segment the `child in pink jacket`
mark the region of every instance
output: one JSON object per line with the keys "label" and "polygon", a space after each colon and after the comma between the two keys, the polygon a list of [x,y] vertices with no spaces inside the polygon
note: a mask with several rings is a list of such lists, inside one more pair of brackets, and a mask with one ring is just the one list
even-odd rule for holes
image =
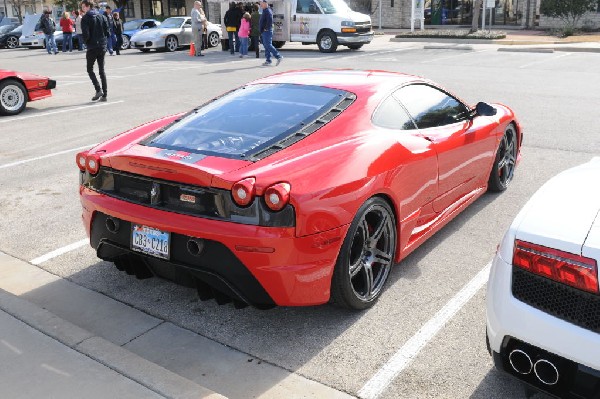
{"label": "child in pink jacket", "polygon": [[240,58],[246,57],[248,53],[249,36],[250,30],[250,24],[251,16],[247,11],[242,17],[240,27],[238,33],[240,40],[241,45],[240,46]]}

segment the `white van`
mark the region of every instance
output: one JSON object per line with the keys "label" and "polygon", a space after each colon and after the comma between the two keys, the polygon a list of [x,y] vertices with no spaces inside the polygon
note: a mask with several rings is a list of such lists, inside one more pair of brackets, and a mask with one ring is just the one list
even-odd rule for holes
{"label": "white van", "polygon": [[[286,41],[295,42],[301,42],[305,44],[317,44],[321,52],[328,53],[335,52],[339,44],[355,50],[372,41],[374,35],[372,28],[370,16],[353,11],[343,0],[269,0],[273,13],[274,28],[273,33],[273,45],[277,48],[282,47]],[[229,2],[225,0],[212,0],[221,3],[221,19],[229,8]],[[223,24],[223,38],[228,38]]]}

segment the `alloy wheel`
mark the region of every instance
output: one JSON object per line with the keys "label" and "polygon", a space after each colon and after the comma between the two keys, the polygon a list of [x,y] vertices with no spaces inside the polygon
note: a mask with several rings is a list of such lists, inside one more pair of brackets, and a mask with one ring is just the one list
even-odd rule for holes
{"label": "alloy wheel", "polygon": [[2,105],[2,108],[9,112],[14,112],[18,110],[22,107],[25,102],[25,94],[20,87],[14,84],[11,84],[4,86],[0,92],[0,101]]}
{"label": "alloy wheel", "polygon": [[500,153],[500,158],[498,162],[498,174],[500,182],[503,186],[507,186],[513,178],[516,164],[517,154],[516,131],[511,125],[506,131],[500,144],[499,155]]}
{"label": "alloy wheel", "polygon": [[392,265],[395,248],[395,228],[393,218],[388,209],[378,204],[374,204],[364,212],[350,245],[349,264],[348,270],[351,287],[357,298],[364,302],[372,301],[379,295],[386,281]]}

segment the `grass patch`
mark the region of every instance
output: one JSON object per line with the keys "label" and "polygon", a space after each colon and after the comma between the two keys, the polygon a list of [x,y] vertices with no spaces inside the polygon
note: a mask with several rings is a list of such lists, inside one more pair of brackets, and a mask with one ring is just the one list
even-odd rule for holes
{"label": "grass patch", "polygon": [[479,31],[472,33],[467,29],[437,30],[425,30],[424,31],[416,30],[413,32],[408,32],[396,35],[395,38],[437,38],[460,39],[502,39],[506,38],[506,33],[502,31]]}

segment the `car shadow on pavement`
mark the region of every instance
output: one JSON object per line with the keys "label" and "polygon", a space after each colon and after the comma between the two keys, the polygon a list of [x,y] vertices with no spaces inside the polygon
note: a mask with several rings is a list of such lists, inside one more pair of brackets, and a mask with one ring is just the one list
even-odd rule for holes
{"label": "car shadow on pavement", "polygon": [[474,392],[471,394],[470,399],[503,399],[507,398],[518,399],[550,399],[549,396],[539,392],[535,393],[532,390],[532,396],[528,396],[525,385],[515,379],[507,374],[496,369],[492,368],[485,376]]}

